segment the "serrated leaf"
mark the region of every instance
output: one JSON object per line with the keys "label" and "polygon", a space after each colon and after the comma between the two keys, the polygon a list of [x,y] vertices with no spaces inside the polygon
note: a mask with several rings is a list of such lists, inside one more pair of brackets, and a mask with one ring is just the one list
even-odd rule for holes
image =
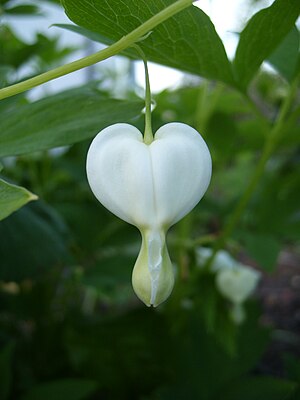
{"label": "serrated leaf", "polygon": [[33,103],[20,106],[16,109],[2,112],[0,123],[0,157],[23,154],[71,144],[94,136],[101,130],[107,126],[119,122],[127,122],[139,115],[143,107],[143,101],[130,101],[111,99],[99,91],[90,87],[84,87],[66,91],[37,101]]}
{"label": "serrated leaf", "polygon": [[271,6],[260,11],[252,17],[245,28],[241,33],[234,62],[234,66],[238,81],[241,87],[245,88],[254,76],[264,60],[266,60],[290,31],[299,15],[300,9],[300,0],[276,0]]}
{"label": "serrated leaf", "polygon": [[271,55],[268,60],[268,61],[287,81],[291,82],[294,76],[297,69],[298,60],[299,56],[299,31],[295,25],[285,38]]}
{"label": "serrated leaf", "polygon": [[[7,217],[12,213],[20,208],[27,203],[33,200],[37,200],[37,196],[33,194],[26,189],[22,187],[11,184],[1,179],[0,180],[0,221]],[[0,168],[1,171],[1,165]]]}
{"label": "serrated leaf", "polygon": [[[230,65],[222,42],[215,30],[214,26],[207,15],[197,7],[189,7],[157,26],[149,36],[139,43],[149,61],[172,67],[208,78],[223,81],[233,85],[233,79]],[[62,3],[69,18],[74,22],[84,28],[97,33],[104,37],[103,43],[110,44],[116,41],[139,26],[175,1],[169,0],[130,0],[125,2],[117,0],[63,0]],[[138,57],[132,52],[131,54],[136,58]]]}
{"label": "serrated leaf", "polygon": [[97,387],[97,382],[91,380],[77,379],[65,379],[39,384],[35,386],[30,390],[28,394],[23,397],[22,396],[22,400],[54,400],[83,400],[88,398],[96,391]]}

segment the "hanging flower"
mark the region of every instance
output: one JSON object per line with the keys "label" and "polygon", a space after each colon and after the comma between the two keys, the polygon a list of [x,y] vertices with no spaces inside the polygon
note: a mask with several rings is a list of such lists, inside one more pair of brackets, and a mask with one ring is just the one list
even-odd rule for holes
{"label": "hanging flower", "polygon": [[[249,298],[256,288],[260,278],[261,278],[261,273],[249,266],[242,264],[231,256],[226,250],[219,250],[215,256],[211,265],[210,271],[215,274],[215,278],[216,286],[219,292],[232,303],[230,313],[233,320],[236,324],[242,323],[246,317],[244,306],[244,302]],[[213,253],[212,249],[203,247],[198,247],[195,252],[197,265],[202,268]]]}
{"label": "hanging flower", "polygon": [[108,127],[99,133],[93,141],[88,152],[87,161],[87,175],[90,186],[97,199],[109,210],[117,216],[127,222],[134,225],[140,230],[142,237],[142,246],[133,271],[132,279],[133,287],[138,297],[147,305],[156,306],[165,300],[171,292],[174,284],[174,278],[172,266],[166,245],[166,233],[170,226],[176,223],[195,207],[206,191],[211,177],[211,159],[209,151],[204,141],[198,132],[191,127],[181,123],[171,123],[163,126],[157,131],[153,140],[150,144],[146,144],[140,131],[136,128],[128,124],[116,124]]}
{"label": "hanging flower", "polygon": [[216,284],[222,295],[232,302],[231,318],[238,324],[242,323],[246,317],[243,304],[255,290],[261,276],[260,272],[253,269],[253,268],[237,263],[233,268],[226,268],[219,270],[216,276]]}

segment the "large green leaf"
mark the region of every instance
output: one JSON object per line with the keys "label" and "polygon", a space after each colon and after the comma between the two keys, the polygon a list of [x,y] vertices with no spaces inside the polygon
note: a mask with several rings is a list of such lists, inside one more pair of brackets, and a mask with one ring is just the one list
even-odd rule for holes
{"label": "large green leaf", "polygon": [[64,379],[36,385],[30,390],[28,394],[23,397],[22,400],[54,400],[81,400],[89,398],[94,393],[97,388],[97,384],[95,381],[80,379]]}
{"label": "large green leaf", "polygon": [[111,99],[93,87],[86,86],[50,96],[30,104],[26,104],[2,113],[0,121],[0,157],[23,154],[55,147],[71,144],[96,135],[102,129],[109,125],[119,122],[127,122],[139,115],[143,107],[143,101],[127,101]]}
{"label": "large green leaf", "polygon": [[[189,7],[166,21],[154,29],[150,36],[139,43],[149,60],[161,64],[206,77],[223,81],[227,83],[233,83],[231,68],[225,52],[223,44],[208,16],[201,9],[194,7]],[[116,0],[62,0],[66,13],[72,21],[90,31],[98,33],[103,37],[102,41],[106,44],[111,44],[136,28],[175,1],[171,0],[129,0],[125,2]],[[133,56],[138,57],[132,52]]]}
{"label": "large green leaf", "polygon": [[300,55],[299,54],[299,41],[300,43],[299,31],[295,25],[285,38],[271,55],[268,60],[268,61],[286,80],[291,81],[293,78],[297,69],[298,60]]}
{"label": "large green leaf", "polygon": [[[108,39],[105,35],[101,35],[101,34],[82,27],[77,25],[71,24],[55,24],[51,25],[54,27],[58,27],[76,33],[89,39],[100,43],[112,44],[113,42],[114,41]],[[124,53],[128,56],[135,57],[137,56],[136,52],[129,48],[129,49],[124,51]]]}
{"label": "large green leaf", "polygon": [[40,202],[35,202],[21,209],[0,223],[0,235],[1,239],[0,244],[0,280],[9,281],[21,281],[28,278],[33,278],[41,274],[49,268],[60,264],[64,261],[69,261],[70,257],[67,246],[68,231],[60,217],[53,209]]}
{"label": "large green leaf", "polygon": [[30,201],[37,199],[37,196],[33,194],[24,188],[9,183],[1,179],[0,180],[0,221],[2,220],[21,207]]}
{"label": "large green leaf", "polygon": [[300,9],[300,0],[276,0],[271,6],[260,11],[252,17],[241,34],[234,62],[235,71],[237,76],[237,80],[242,87],[246,87],[257,71],[264,60],[266,60],[290,31],[299,15]]}

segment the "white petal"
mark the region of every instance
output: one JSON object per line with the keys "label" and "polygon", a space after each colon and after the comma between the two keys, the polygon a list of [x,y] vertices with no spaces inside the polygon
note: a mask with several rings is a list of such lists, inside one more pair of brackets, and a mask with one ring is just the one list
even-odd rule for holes
{"label": "white petal", "polygon": [[171,226],[182,218],[193,209],[203,196],[207,189],[211,178],[211,159],[209,151],[206,144],[198,132],[190,126],[180,123],[170,123],[161,127],[155,134],[155,139],[150,146],[155,191],[155,200],[159,222],[165,226]]}
{"label": "white petal", "polygon": [[147,230],[142,232],[142,244],[141,249],[133,270],[132,279],[132,284],[135,292],[140,299],[148,306],[157,306],[163,302],[169,297],[174,285],[174,280],[173,267],[168,252],[165,240],[165,232],[156,230],[150,231]]}
{"label": "white petal", "polygon": [[92,191],[99,201],[109,210],[122,219],[137,226],[149,225],[155,218],[153,190],[153,179],[151,165],[149,148],[144,144],[142,135],[138,129],[131,125],[127,124],[115,124],[105,129],[98,134],[93,141],[88,152],[87,161],[87,175]]}
{"label": "white petal", "polygon": [[133,126],[126,124],[115,124],[105,129],[98,134],[90,146],[87,161],[87,174],[90,185],[95,195],[102,204],[120,218],[141,228],[158,228],[162,226],[166,229],[187,214],[200,201],[208,186],[211,175],[211,160],[209,151],[204,141],[196,130],[184,124],[178,123],[173,123],[162,126],[157,132],[154,140],[149,146],[143,143],[142,134]]}

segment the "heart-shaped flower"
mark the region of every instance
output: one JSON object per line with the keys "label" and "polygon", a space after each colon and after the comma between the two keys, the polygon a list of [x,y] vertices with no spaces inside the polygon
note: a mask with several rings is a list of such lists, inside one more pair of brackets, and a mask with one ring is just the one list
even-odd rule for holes
{"label": "heart-shaped flower", "polygon": [[237,264],[237,266],[233,268],[227,269],[223,269],[219,271],[216,277],[216,284],[218,288],[223,295],[234,303],[239,304],[243,303],[252,293],[255,289],[260,278],[260,273],[252,268],[245,266],[241,264]]}
{"label": "heart-shaped flower", "polygon": [[150,144],[146,144],[140,131],[132,125],[119,123],[108,127],[96,136],[90,147],[87,158],[87,175],[90,186],[95,196],[104,206],[118,217],[135,226],[142,232],[142,246],[133,271],[132,280],[134,289],[138,297],[147,305],[157,306],[168,297],[173,287],[174,279],[172,266],[166,245],[165,236],[167,229],[185,216],[197,204],[204,194],[209,184],[211,176],[211,157],[206,144],[198,132],[190,126],[180,123],[172,123],[162,126],[156,133],[154,139]]}

